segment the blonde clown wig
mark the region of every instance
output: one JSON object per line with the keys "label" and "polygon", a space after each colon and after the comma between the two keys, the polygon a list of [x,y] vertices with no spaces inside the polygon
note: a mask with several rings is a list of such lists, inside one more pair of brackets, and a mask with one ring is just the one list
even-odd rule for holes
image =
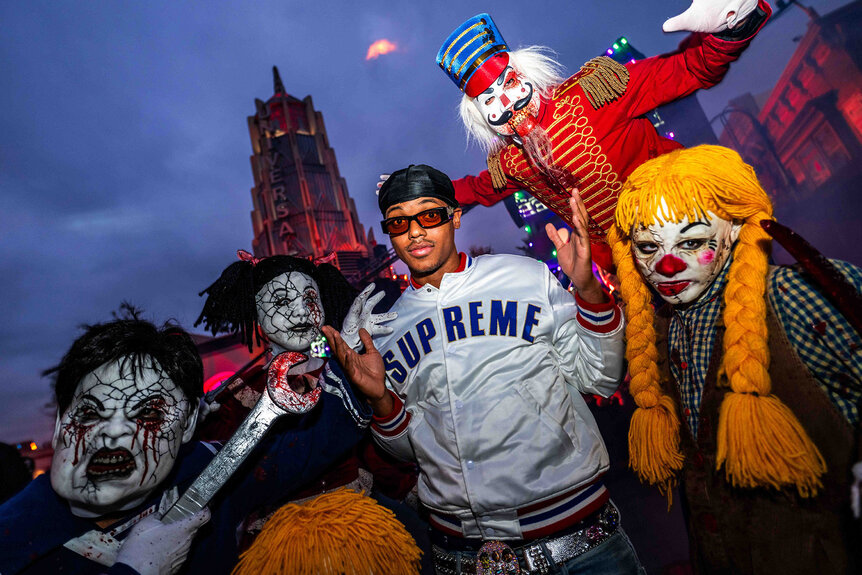
{"label": "blonde clown wig", "polygon": [[734,249],[725,293],[723,354],[718,374],[718,385],[730,385],[720,407],[716,459],[717,469],[724,463],[726,478],[736,487],[770,486],[776,488],[794,486],[803,498],[816,495],[825,466],[822,456],[792,412],[771,391],[765,296],[770,240],[759,221],[772,218],[772,205],[751,167],[735,152],[723,147],[706,145],[671,152],[642,164],[629,176],[620,194],[615,216],[616,222],[608,232],[626,306],[627,357],[631,376],[631,392],[637,405],[629,431],[630,464],[643,480],[666,490],[673,482],[684,461],[679,445],[679,420],[673,400],[661,390],[651,292],[637,269],[631,251],[631,232],[638,227],[657,224],[657,214],[669,222],[679,222],[687,215],[691,221],[709,212],[742,226]]}

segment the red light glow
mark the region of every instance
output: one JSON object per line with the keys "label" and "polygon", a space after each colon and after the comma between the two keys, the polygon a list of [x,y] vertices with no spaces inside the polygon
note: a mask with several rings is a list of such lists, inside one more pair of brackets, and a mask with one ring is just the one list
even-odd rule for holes
{"label": "red light glow", "polygon": [[377,59],[379,56],[384,55],[397,50],[397,45],[386,39],[378,39],[369,46],[366,57],[367,60]]}
{"label": "red light glow", "polygon": [[218,387],[227,379],[234,375],[234,373],[229,371],[223,371],[217,373],[210,377],[205,381],[203,386],[204,394]]}

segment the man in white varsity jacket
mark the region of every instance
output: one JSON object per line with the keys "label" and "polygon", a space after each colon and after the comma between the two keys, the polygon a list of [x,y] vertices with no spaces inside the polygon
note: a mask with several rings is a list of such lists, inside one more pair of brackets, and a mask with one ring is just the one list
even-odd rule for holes
{"label": "man in white varsity jacket", "polygon": [[622,313],[606,296],[591,271],[586,209],[576,192],[571,201],[575,222],[572,235],[549,224],[547,231],[558,252],[558,261],[575,286],[575,295],[566,291],[543,263],[518,255],[489,255],[472,258],[456,250],[454,237],[461,215],[449,177],[429,166],[417,165],[396,172],[380,187],[379,198],[383,229],[411,273],[411,284],[387,314],[365,321],[369,329],[385,317],[393,333],[371,337],[364,328],[357,333],[366,353],[358,353],[332,328],[323,328],[348,377],[367,395],[375,414],[372,433],[383,447],[397,457],[418,462],[420,468],[419,497],[430,513],[435,568],[439,574],[514,572],[518,562],[522,573],[643,573],[601,479],[610,465],[606,448],[581,393],[611,395],[625,372]]}

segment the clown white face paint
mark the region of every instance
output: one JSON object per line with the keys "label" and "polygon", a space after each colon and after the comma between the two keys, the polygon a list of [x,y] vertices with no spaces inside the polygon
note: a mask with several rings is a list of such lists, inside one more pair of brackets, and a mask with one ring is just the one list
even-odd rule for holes
{"label": "clown white face paint", "polygon": [[155,360],[146,357],[138,369],[134,369],[131,361],[119,360],[102,365],[82,379],[68,408],[57,419],[53,441],[54,453],[51,470],[52,488],[70,503],[77,515],[97,516],[135,506],[145,499],[166,477],[174,465],[180,445],[193,437],[198,410],[192,408],[184,392],[172,381]]}
{"label": "clown white face paint", "polygon": [[493,130],[502,136],[525,135],[536,125],[533,119],[538,113],[539,107],[539,97],[533,97],[534,92],[532,83],[521,77],[520,73],[511,66],[507,66],[497,79],[483,92],[473,99],[473,103]]}
{"label": "clown white face paint", "polygon": [[325,320],[319,287],[312,278],[302,272],[294,271],[278,275],[260,289],[256,296],[258,321],[263,331],[273,343],[288,351],[306,351],[321,333],[320,329]]}
{"label": "clown white face paint", "polygon": [[690,221],[686,215],[680,222],[666,222],[659,216],[656,223],[646,228],[635,228],[632,232],[632,249],[634,259],[642,275],[659,293],[664,300],[672,304],[686,304],[696,300],[705,292],[723,268],[731,253],[732,246],[738,236],[740,227],[707,211],[708,217]]}

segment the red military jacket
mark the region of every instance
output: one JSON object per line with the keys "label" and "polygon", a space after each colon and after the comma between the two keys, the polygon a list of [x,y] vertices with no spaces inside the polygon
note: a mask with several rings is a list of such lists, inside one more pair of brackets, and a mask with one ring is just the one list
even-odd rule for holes
{"label": "red military jacket", "polygon": [[645,161],[683,146],[659,135],[645,114],[657,107],[718,83],[726,73],[731,63],[739,57],[771,13],[769,6],[761,0],[758,11],[750,17],[759,19],[745,39],[730,41],[712,35],[696,33],[687,37],[676,51],[623,65],[607,57],[599,57],[588,62],[574,75],[553,89],[549,97],[542,100],[537,123],[546,130],[552,144],[554,161],[569,177],[562,187],[530,164],[520,146],[511,143],[488,157],[488,170],[453,181],[456,198],[462,205],[479,204],[490,206],[519,190],[527,190],[571,225],[571,212],[567,202],[573,187],[578,187],[592,221],[590,233],[593,238],[601,238],[612,223],[618,195],[624,181],[633,170]]}

